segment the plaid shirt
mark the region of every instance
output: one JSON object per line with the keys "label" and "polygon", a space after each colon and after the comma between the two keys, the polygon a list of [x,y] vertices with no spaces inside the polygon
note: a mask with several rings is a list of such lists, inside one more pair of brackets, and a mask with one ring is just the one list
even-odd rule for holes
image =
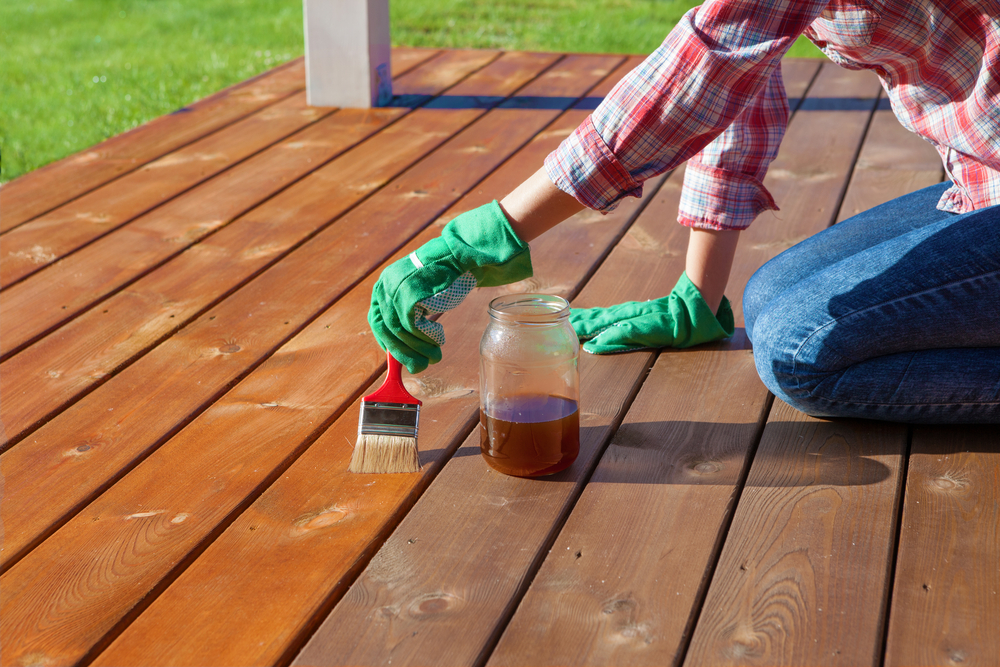
{"label": "plaid shirt", "polygon": [[960,213],[1000,203],[1000,0],[711,0],[688,12],[651,57],[621,80],[591,116],[544,161],[550,180],[590,208],[607,212],[625,196],[640,196],[643,181],[688,161],[679,213],[680,224],[707,229],[744,229],[764,210],[778,209],[762,182],[768,166],[775,157],[788,120],[789,109],[780,72],[780,60],[797,37],[803,33],[837,63],[851,69],[875,70],[901,123],[936,146],[953,185],[940,200],[938,209]]}

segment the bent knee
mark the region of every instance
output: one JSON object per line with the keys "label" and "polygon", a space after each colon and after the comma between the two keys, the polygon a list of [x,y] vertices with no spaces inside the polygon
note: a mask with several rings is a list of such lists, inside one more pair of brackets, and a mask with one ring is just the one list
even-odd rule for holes
{"label": "bent knee", "polygon": [[744,290],[742,303],[745,329],[749,339],[756,344],[755,335],[756,323],[763,311],[789,287],[784,277],[786,273],[784,263],[779,261],[780,255],[759,268],[750,278]]}
{"label": "bent knee", "polygon": [[812,326],[806,323],[809,318],[794,318],[782,308],[766,307],[757,317],[752,341],[755,366],[762,381],[769,390],[784,401],[810,415],[822,416],[828,403],[818,392],[825,383],[844,370],[843,360],[834,352],[825,347],[822,340],[825,326],[822,322]]}

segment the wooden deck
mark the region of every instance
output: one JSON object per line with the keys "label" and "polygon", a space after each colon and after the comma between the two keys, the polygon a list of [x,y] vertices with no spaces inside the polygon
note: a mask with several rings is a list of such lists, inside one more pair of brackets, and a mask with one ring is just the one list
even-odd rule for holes
{"label": "wooden deck", "polygon": [[[0,661],[4,665],[549,665],[596,664],[998,665],[1000,657],[1000,434],[988,428],[939,428],[810,419],[771,397],[756,376],[745,335],[694,350],[582,358],[582,455],[569,470],[547,479],[521,480],[492,472],[478,455],[478,344],[494,289],[478,291],[442,320],[449,335],[444,362],[406,382],[423,401],[420,474],[370,476],[347,473],[361,396],[378,383],[385,363],[364,319],[379,268],[425,243],[455,214],[501,196],[536,168],[639,57],[397,49],[393,55],[395,106],[368,111],[307,108],[302,63],[294,62],[0,188],[0,388],[3,431]],[[743,237],[729,292],[739,318],[742,286],[764,260],[842,218],[943,178],[936,152],[897,125],[873,76],[810,60],[783,64],[794,116],[766,183],[783,210],[763,215]],[[589,306],[662,296],[682,270],[687,231],[675,224],[682,172],[648,182],[643,200],[628,200],[609,216],[582,213],[534,243],[535,277],[505,291],[543,290]]]}

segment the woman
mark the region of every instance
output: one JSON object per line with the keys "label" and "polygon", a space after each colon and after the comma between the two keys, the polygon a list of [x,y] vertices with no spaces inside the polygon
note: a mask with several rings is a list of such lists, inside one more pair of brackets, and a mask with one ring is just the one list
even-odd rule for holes
{"label": "woman", "polygon": [[762,381],[779,397],[808,414],[930,423],[1000,422],[1000,4],[995,0],[712,0],[688,12],[657,51],[622,80],[588,119],[547,158],[543,167],[501,201],[458,216],[438,238],[386,270],[375,287],[369,321],[380,344],[416,373],[441,358],[442,329],[426,317],[454,306],[471,287],[513,283],[531,274],[528,242],[584,207],[609,212],[624,196],[639,196],[644,180],[687,162],[678,222],[691,228],[685,272],[668,298],[572,312],[571,319],[588,352],[600,354],[663,346],[685,347],[732,334],[732,316],[724,293],[740,233],[763,211],[777,208],[761,181],[777,152],[789,116],[779,61],[800,33],[806,35],[834,61],[847,68],[872,70],[878,75],[901,123],[932,143],[940,153],[950,181],[898,199],[844,221],[779,255],[753,275],[744,294],[744,319]]}

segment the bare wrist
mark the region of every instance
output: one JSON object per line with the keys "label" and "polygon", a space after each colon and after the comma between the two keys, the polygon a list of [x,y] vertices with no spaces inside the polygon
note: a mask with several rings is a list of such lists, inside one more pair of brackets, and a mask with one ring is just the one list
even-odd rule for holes
{"label": "bare wrist", "polygon": [[699,291],[707,304],[713,312],[717,312],[722,300],[729,277],[739,237],[739,230],[708,230],[692,228],[690,233],[686,261],[686,272],[690,280]]}
{"label": "bare wrist", "polygon": [[584,208],[577,200],[554,185],[545,173],[543,169],[539,169],[499,202],[514,231],[521,240],[527,243],[536,238],[546,231]]}

